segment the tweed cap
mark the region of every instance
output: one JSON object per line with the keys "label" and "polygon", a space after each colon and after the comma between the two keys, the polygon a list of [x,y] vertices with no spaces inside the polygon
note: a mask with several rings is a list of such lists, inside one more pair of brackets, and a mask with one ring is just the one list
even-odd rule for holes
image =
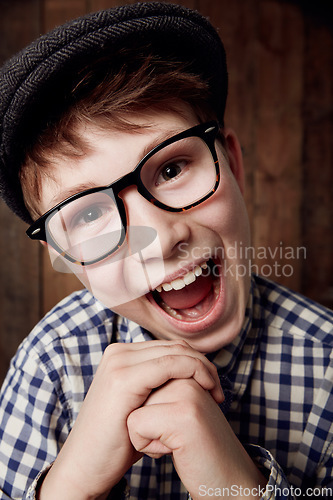
{"label": "tweed cap", "polygon": [[197,12],[178,5],[152,2],[128,5],[93,13],[69,22],[42,36],[4,64],[0,71],[0,195],[11,209],[26,222],[31,223],[31,218],[24,204],[18,173],[23,160],[26,147],[35,141],[38,133],[54,111],[66,103],[66,92],[79,69],[111,50],[128,46],[135,47],[138,42],[148,42],[165,56],[189,63],[191,70],[202,76],[209,81],[212,98],[212,104],[222,124],[227,94],[227,73],[224,47],[216,31],[208,21]]}

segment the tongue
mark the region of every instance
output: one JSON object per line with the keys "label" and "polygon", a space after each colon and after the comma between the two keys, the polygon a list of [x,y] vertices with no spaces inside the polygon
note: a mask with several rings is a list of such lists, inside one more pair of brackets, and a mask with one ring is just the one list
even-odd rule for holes
{"label": "tongue", "polygon": [[180,290],[172,290],[167,292],[165,291],[160,292],[160,296],[165,303],[170,307],[174,309],[187,309],[195,306],[201,302],[208,294],[211,289],[212,285],[212,280],[210,276],[199,276],[195,282],[191,284],[186,286]]}

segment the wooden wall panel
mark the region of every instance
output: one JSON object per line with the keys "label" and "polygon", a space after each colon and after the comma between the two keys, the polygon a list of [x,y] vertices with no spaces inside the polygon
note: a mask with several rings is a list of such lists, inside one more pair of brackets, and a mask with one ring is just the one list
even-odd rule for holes
{"label": "wooden wall panel", "polygon": [[86,6],[87,4],[86,0],[45,0],[42,2],[43,10],[43,32],[46,32],[52,29],[56,26],[60,25],[70,20],[83,15],[87,12]]}
{"label": "wooden wall panel", "polygon": [[[16,350],[17,346],[39,319],[41,314],[40,301],[40,248],[28,240],[25,234],[25,224],[12,214],[1,200],[0,205],[0,228],[1,232],[0,245],[0,317],[1,321],[0,332],[0,384],[5,374],[11,358]],[[27,44],[39,34],[40,30],[39,4],[38,0],[10,0],[1,2],[0,31],[0,63]]]}
{"label": "wooden wall panel", "polygon": [[255,248],[267,248],[267,258],[261,258],[258,250],[255,262],[263,275],[299,290],[302,260],[286,258],[288,248],[299,248],[302,244],[301,229],[302,174],[302,131],[303,37],[303,17],[298,8],[293,5],[268,1],[261,3],[258,12],[258,30],[255,77],[256,99],[255,145],[256,149],[256,163],[253,169],[254,174],[253,211],[253,243]]}
{"label": "wooden wall panel", "polygon": [[304,242],[307,249],[307,262],[304,266],[302,288],[305,294],[331,307],[333,303],[333,179],[333,43],[332,30],[321,20],[310,14],[305,18],[306,28],[306,36],[304,70],[304,143],[303,160],[304,170],[302,223]]}
{"label": "wooden wall panel", "polygon": [[[260,0],[245,0],[234,2],[227,0],[180,0],[180,4],[200,10],[218,29],[226,47],[229,71],[229,94],[226,115],[226,125],[237,131],[243,150],[247,185],[245,197],[249,213],[255,250],[253,263],[264,271],[272,273],[271,277],[296,289],[329,306],[333,307],[333,241],[332,208],[333,146],[332,142],[333,122],[333,28],[324,5],[300,1]],[[2,235],[0,246],[0,316],[0,381],[19,342],[44,313],[71,291],[83,287],[74,276],[57,272],[52,269],[47,252],[38,243],[29,241],[24,234],[25,226],[0,202],[0,220]],[[135,0],[2,0],[0,24],[0,61],[4,60],[40,34],[70,19],[86,13],[121,4],[132,4]],[[281,276],[282,265],[289,265],[293,272],[288,276]]]}

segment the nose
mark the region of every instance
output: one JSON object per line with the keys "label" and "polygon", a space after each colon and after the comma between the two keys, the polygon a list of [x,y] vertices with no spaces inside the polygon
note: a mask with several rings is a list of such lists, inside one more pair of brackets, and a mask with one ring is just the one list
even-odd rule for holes
{"label": "nose", "polygon": [[159,245],[157,246],[151,245],[151,249],[145,252],[145,260],[157,258],[162,254],[164,260],[168,259],[174,256],[179,252],[180,244],[188,241],[191,236],[191,230],[188,222],[188,218],[187,214],[169,212],[153,205],[140,194],[138,192],[135,186],[131,186],[121,193],[121,197],[124,203],[126,212],[129,235],[132,227],[142,227],[151,228],[156,232]]}

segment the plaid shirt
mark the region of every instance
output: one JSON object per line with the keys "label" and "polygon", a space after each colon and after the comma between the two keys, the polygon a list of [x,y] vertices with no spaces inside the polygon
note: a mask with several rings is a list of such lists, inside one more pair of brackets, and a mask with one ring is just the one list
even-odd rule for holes
{"label": "plaid shirt", "polygon": [[[333,495],[333,393],[332,331],[333,313],[303,297],[259,277],[253,277],[251,292],[242,330],[234,342],[211,357],[221,373],[229,378],[233,398],[227,417],[232,427],[252,458],[266,471],[268,486],[262,498],[295,498],[292,493],[310,495],[308,488],[317,488],[313,493],[322,497]],[[45,317],[22,343],[12,363],[2,389],[0,400],[0,499],[34,499],[38,478],[53,462],[72,428],[106,346],[112,341],[135,342],[151,339],[149,334],[135,323],[116,315],[104,307],[86,289],[67,297]],[[129,498],[146,500],[187,499],[187,493],[176,474],[169,456],[156,460],[145,456],[127,472],[126,479],[130,489]],[[122,498],[125,493],[114,493],[113,498]]]}

